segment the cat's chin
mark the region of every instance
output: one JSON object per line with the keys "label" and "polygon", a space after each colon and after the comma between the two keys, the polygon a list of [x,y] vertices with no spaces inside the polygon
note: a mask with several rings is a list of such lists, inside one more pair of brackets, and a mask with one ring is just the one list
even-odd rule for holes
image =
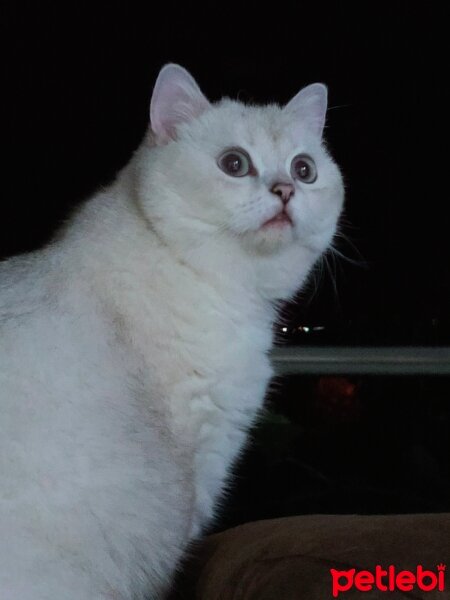
{"label": "cat's chin", "polygon": [[294,229],[290,220],[274,218],[262,225],[258,230],[246,233],[245,238],[246,246],[248,250],[252,250],[258,253],[267,254],[276,252],[292,243],[295,238],[294,233]]}

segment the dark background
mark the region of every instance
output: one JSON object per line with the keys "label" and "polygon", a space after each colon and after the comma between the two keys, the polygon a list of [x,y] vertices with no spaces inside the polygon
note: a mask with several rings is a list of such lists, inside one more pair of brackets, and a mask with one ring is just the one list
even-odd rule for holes
{"label": "dark background", "polygon": [[[341,240],[338,247],[352,262],[339,258],[314,277],[300,305],[289,310],[293,324],[326,325],[322,338],[331,343],[406,344],[447,344],[450,340],[448,309],[450,305],[448,219],[448,138],[444,132],[448,122],[447,11],[437,3],[299,2],[270,4],[221,2],[204,9],[190,3],[70,2],[27,4],[19,0],[2,4],[2,38],[6,44],[2,56],[2,137],[4,150],[0,226],[0,257],[33,249],[44,243],[75,205],[113,177],[145,135],[152,84],[162,64],[171,61],[181,63],[195,75],[206,95],[215,100],[225,95],[262,103],[269,101],[286,102],[302,85],[321,80],[330,86],[330,108],[326,135],[333,154],[346,176],[347,202],[343,232],[350,242]],[[316,341],[300,335],[299,343]]]}

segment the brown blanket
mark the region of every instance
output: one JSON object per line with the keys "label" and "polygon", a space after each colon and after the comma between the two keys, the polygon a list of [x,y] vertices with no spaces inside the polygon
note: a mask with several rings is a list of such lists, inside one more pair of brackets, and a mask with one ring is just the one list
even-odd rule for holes
{"label": "brown blanket", "polygon": [[[450,600],[450,514],[441,515],[361,516],[301,516],[249,523],[206,538],[193,549],[192,556],[177,584],[173,599],[194,600],[323,600],[337,598],[344,600],[401,599]],[[442,564],[447,565],[448,572],[437,566]]]}

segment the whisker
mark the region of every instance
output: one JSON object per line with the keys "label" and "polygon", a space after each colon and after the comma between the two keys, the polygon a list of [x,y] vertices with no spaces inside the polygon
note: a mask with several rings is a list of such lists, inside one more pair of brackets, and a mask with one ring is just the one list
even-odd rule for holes
{"label": "whisker", "polygon": [[[360,251],[357,247],[351,240],[348,236],[341,231],[338,231],[335,235],[332,243],[330,247],[330,251],[348,263],[356,266],[364,268],[368,268],[368,264],[366,260]],[[341,241],[350,247],[351,251],[356,254],[357,258],[353,258],[345,253],[342,249],[342,247],[338,247],[335,243],[337,240]]]}
{"label": "whisker", "polygon": [[303,289],[304,296],[302,300],[302,305],[309,306],[317,294],[320,287],[321,282],[323,278],[324,270],[324,258],[322,254],[319,258],[310,274],[308,281]]}
{"label": "whisker", "polygon": [[[331,248],[323,255],[324,261],[328,270],[332,284],[334,295],[338,303],[339,303],[338,289],[337,285],[336,268],[336,262],[335,255]],[[332,264],[328,261],[328,256]]]}
{"label": "whisker", "polygon": [[351,108],[355,105],[351,104],[342,104],[344,105],[339,105],[331,106],[327,108],[327,111],[332,110],[343,108]]}

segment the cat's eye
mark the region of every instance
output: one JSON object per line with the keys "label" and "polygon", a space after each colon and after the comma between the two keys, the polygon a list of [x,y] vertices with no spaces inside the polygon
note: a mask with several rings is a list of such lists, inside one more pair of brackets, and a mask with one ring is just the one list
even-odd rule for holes
{"label": "cat's eye", "polygon": [[227,174],[234,177],[242,177],[251,173],[252,169],[252,164],[250,158],[243,150],[237,149],[231,149],[222,154],[217,161],[219,168]]}
{"label": "cat's eye", "polygon": [[317,169],[315,164],[311,157],[304,155],[298,155],[292,160],[291,167],[291,173],[292,177],[301,181],[304,183],[312,183],[316,181],[317,177]]}

